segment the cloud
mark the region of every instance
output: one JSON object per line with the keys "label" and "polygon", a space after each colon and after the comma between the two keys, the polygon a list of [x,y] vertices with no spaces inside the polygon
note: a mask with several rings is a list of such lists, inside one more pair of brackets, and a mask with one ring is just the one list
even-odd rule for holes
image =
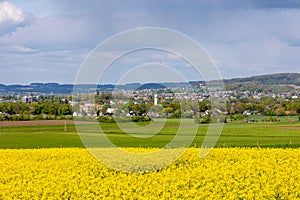
{"label": "cloud", "polygon": [[1,45],[0,50],[4,51],[8,53],[14,53],[18,54],[16,53],[24,54],[35,53],[39,51],[36,49],[29,48],[25,46],[19,45],[11,45],[9,46],[2,46]]}
{"label": "cloud", "polygon": [[107,29],[101,19],[95,16],[67,15],[60,15],[58,16],[38,17],[30,25],[16,31],[12,33],[8,36],[0,38],[0,43],[5,41],[6,42],[15,43],[35,49],[40,49],[41,51],[70,50],[86,49],[90,50],[110,35],[106,32],[111,29]]}
{"label": "cloud", "polygon": [[[289,0],[285,1],[275,0],[217,0],[205,1],[189,0],[185,1],[179,0],[154,1],[148,0],[143,1],[135,0],[92,0],[88,1],[82,0],[71,1],[63,0],[26,1],[20,0],[10,0],[12,1],[0,3],[0,80],[12,83],[22,81],[31,82],[39,80],[65,82],[67,77],[69,83],[73,81],[78,68],[90,50],[108,37],[123,31],[134,28],[149,26],[161,27],[174,29],[190,36],[203,46],[218,64],[224,78],[285,71],[295,72],[299,71],[300,43],[300,0]],[[150,54],[146,52],[146,56],[142,54],[121,59],[119,63],[125,65],[143,64],[156,59],[161,63],[181,66],[185,63],[179,63],[177,58],[170,54]],[[21,69],[34,69],[20,79],[24,75]],[[108,58],[113,56],[110,51],[103,56]],[[39,72],[39,68],[46,69],[47,73]],[[5,70],[11,73],[10,77],[4,74]],[[13,72],[14,66],[18,66],[18,70]]]}
{"label": "cloud", "polygon": [[14,31],[19,27],[23,27],[27,25],[32,21],[34,17],[31,14],[27,13],[26,13],[20,8],[7,2],[0,2],[0,36],[3,35],[10,33]]}

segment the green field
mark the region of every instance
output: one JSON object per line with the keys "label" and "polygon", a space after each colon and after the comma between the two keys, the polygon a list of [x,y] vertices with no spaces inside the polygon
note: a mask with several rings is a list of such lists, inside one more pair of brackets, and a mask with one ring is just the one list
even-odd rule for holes
{"label": "green field", "polygon": [[[291,147],[300,147],[300,123],[293,120],[282,120],[279,122],[265,122],[247,123],[242,121],[236,122],[232,122],[225,124],[221,135],[216,146],[221,147],[282,147],[286,148]],[[95,130],[100,125],[79,125],[81,130],[83,130],[91,136],[101,140],[101,137],[108,137],[116,146],[127,147],[162,147],[169,143],[175,136],[181,121],[174,119],[170,119],[164,124],[159,120],[154,120],[152,127],[148,127],[147,124],[140,123],[138,124],[125,123],[121,124],[132,134],[129,135],[120,130],[116,124],[101,124],[101,128],[103,129],[105,134],[100,134]],[[0,148],[8,148],[12,149],[19,148],[51,148],[56,147],[60,148],[67,147],[84,147],[80,139],[75,126],[71,125],[63,126],[54,125],[52,126],[40,126],[18,127],[0,127]],[[191,145],[200,147],[207,132],[208,125],[199,125],[197,133]],[[193,120],[184,120],[182,124],[183,135],[179,137],[183,141],[192,134],[192,127],[195,126]],[[164,126],[159,132],[153,136],[149,136],[153,133],[153,127]]]}

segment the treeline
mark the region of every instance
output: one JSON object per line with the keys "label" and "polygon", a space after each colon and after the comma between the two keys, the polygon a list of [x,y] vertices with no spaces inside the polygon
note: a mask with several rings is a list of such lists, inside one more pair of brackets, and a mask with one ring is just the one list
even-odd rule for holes
{"label": "treeline", "polygon": [[252,92],[265,93],[271,93],[278,94],[293,91],[296,89],[292,86],[288,85],[280,85],[276,84],[272,85],[273,84],[268,85],[253,81],[254,82],[250,82],[232,83],[227,83],[225,86],[226,90],[228,90],[240,92],[248,91]]}
{"label": "treeline", "polygon": [[73,111],[72,106],[66,103],[57,103],[59,102],[52,103],[48,102],[44,103],[33,103],[11,102],[7,102],[3,103],[0,103],[0,119],[3,120],[24,120],[47,119],[67,119],[72,117]]}
{"label": "treeline", "polygon": [[300,73],[281,73],[279,74],[271,74],[267,75],[255,76],[243,78],[236,78],[232,79],[224,80],[225,83],[233,84],[248,83],[254,82],[266,85],[277,85],[277,86],[281,84],[290,84],[300,86]]}
{"label": "treeline", "polygon": [[[174,99],[167,99],[155,106],[153,104],[153,99],[149,99],[147,102],[141,99],[131,99],[126,103],[119,101],[108,93],[97,96],[95,103],[101,105],[101,110],[95,110],[94,114],[90,113],[92,115],[100,116],[100,112],[105,115],[109,107],[114,107],[114,116],[125,116],[129,114],[132,116],[149,116],[154,117],[181,118],[194,118],[197,116],[204,116],[211,114],[214,110],[211,105],[210,99],[207,99],[201,102],[193,101],[189,101]],[[291,115],[300,115],[300,99],[294,99],[263,97],[261,99],[251,98],[228,99],[228,101],[218,112],[228,116],[228,117],[240,115],[244,116],[253,115],[278,116]],[[51,99],[43,102],[33,103],[11,102],[0,103],[0,120],[23,120],[46,119],[71,119],[73,115],[73,109],[67,100],[57,99]],[[199,120],[209,121],[209,117]],[[137,120],[143,120],[143,118],[137,118]],[[113,100],[113,104],[109,103]],[[107,120],[105,117],[103,120]]]}
{"label": "treeline", "polygon": [[300,114],[300,100],[298,99],[293,99],[287,100],[284,98],[277,98],[277,99],[270,97],[263,97],[260,99],[252,98],[230,99],[229,102],[227,106],[228,114],[256,114],[270,116],[296,115]]}
{"label": "treeline", "polygon": [[[121,115],[121,112],[125,110],[125,111],[133,113],[139,116],[144,116],[150,113],[156,113],[159,117],[178,118],[182,117],[185,118],[194,118],[198,113],[202,113],[212,109],[211,102],[209,98],[201,102],[184,100],[172,99],[166,99],[160,102],[160,105],[154,106],[153,103],[153,98],[151,97],[147,103],[142,98],[138,99],[131,99],[125,104],[118,102],[118,99],[122,99],[121,97],[115,98],[109,93],[103,93],[97,97],[96,103],[103,104],[102,110],[105,114],[105,110],[110,107],[109,102],[114,101],[115,103],[114,108],[116,108],[116,115]],[[296,115],[300,115],[300,99],[296,99],[276,98],[266,96],[259,99],[255,98],[229,98],[226,105],[217,106],[222,112],[228,115],[258,115],[273,116]]]}
{"label": "treeline", "polygon": [[266,75],[257,76],[242,78],[236,78],[232,79],[224,80],[226,90],[233,90],[239,92],[248,91],[252,92],[265,93],[272,93],[277,94],[294,91],[296,90],[294,86],[300,86],[300,74],[294,73],[284,73],[280,74],[276,74]]}
{"label": "treeline", "polygon": [[[232,99],[228,99],[228,102],[226,104],[222,103],[219,107],[217,101],[214,105],[224,113],[228,115],[235,115],[239,114],[246,115],[258,115],[273,116],[296,115],[300,115],[300,99],[293,99],[287,100],[284,98],[280,98],[276,99],[271,97],[262,97],[261,99],[251,98]],[[162,103],[163,112],[171,114],[170,116],[177,117],[183,116],[184,117],[193,117],[192,113],[200,112],[201,113],[212,109],[211,102],[208,98],[205,101],[199,102],[183,101],[173,100]]]}
{"label": "treeline", "polygon": [[[284,98],[280,98],[276,99],[271,97],[264,97],[260,99],[252,98],[230,99],[229,98],[227,104],[220,104],[219,107],[215,101],[215,106],[218,108],[220,112],[229,116],[234,115],[245,115],[243,116],[252,115],[279,116],[292,115],[300,115],[300,99],[293,99],[287,100]],[[156,107],[151,103],[147,104],[143,102],[138,104],[131,103],[126,105],[129,110],[142,115],[146,114],[151,107],[151,111],[159,114],[159,116],[165,116],[169,118],[193,118],[199,114],[208,113],[212,112],[211,100],[207,99],[201,102],[181,101],[176,100],[178,99],[172,99],[161,103],[161,105]],[[124,109],[124,104],[122,108],[118,110]]]}

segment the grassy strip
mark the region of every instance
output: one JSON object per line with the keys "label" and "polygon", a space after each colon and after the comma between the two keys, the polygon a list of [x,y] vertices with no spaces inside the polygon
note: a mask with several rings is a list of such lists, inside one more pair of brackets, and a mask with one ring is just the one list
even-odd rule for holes
{"label": "grassy strip", "polygon": [[[262,123],[254,123],[237,122],[225,124],[223,131],[216,145],[218,147],[255,147],[296,148],[300,148],[300,123],[294,122]],[[8,149],[31,148],[50,148],[73,147],[84,147],[74,125],[67,125],[66,127],[62,125],[57,125],[53,126],[39,126],[17,127],[0,127],[0,148]],[[152,136],[153,130],[143,123],[126,123],[122,124],[131,132],[131,136],[127,134],[119,128],[117,124],[101,124],[101,127],[105,134],[102,134],[101,137],[107,137],[116,145],[122,147],[163,147],[173,139],[177,132],[180,122],[179,120],[171,119],[166,122],[158,133]],[[207,132],[208,125],[199,125],[198,131],[191,146],[200,147]],[[184,120],[182,126],[184,134],[180,137],[183,140],[192,133],[190,127],[193,120]],[[96,129],[100,125],[79,125],[92,136],[99,133]],[[154,122],[153,126],[161,126],[162,122],[158,120]]]}

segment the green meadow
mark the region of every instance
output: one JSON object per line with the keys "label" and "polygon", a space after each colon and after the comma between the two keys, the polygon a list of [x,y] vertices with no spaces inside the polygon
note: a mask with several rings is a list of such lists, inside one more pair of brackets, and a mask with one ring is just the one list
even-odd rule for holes
{"label": "green meadow", "polygon": [[[30,126],[22,126],[0,127],[0,148],[4,149],[37,148],[55,148],[74,147],[83,148],[84,146],[76,129],[83,131],[87,135],[96,143],[106,137],[114,144],[121,147],[163,147],[171,141],[178,132],[180,126],[181,133],[177,140],[183,142],[188,138],[193,137],[193,141],[191,142],[190,146],[200,147],[207,133],[208,124],[200,124],[196,130],[196,125],[193,120],[185,119],[181,122],[177,119],[170,119],[165,122],[155,118],[151,125],[144,123],[122,123],[121,128],[116,124],[100,124],[78,125],[77,129],[74,125]],[[223,128],[222,132],[217,142],[216,147],[265,147],[296,148],[300,147],[300,123],[294,118],[283,118],[278,122],[261,122],[247,123],[244,121],[237,121],[226,123]]]}

